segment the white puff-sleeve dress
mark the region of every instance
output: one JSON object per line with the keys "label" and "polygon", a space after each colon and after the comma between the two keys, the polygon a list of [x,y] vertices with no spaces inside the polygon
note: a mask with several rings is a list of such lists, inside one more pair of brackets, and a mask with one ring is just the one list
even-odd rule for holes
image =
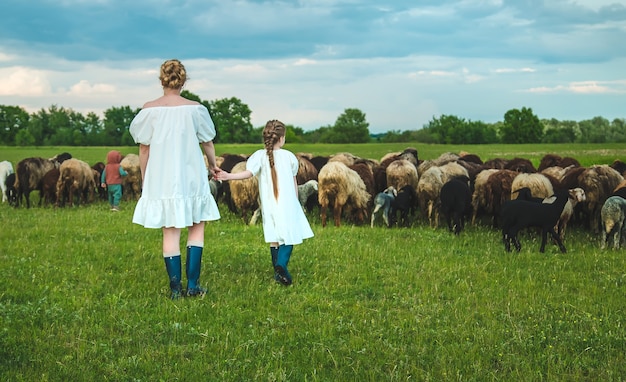
{"label": "white puff-sleeve dress", "polygon": [[278,185],[278,200],[274,196],[270,165],[266,151],[262,149],[255,152],[248,158],[245,168],[258,178],[264,236],[265,242],[269,243],[276,242],[287,245],[294,245],[302,243],[304,239],[314,236],[305,214],[298,200],[296,191],[294,177],[298,173],[299,163],[295,155],[288,150],[280,149],[273,151],[275,167]]}
{"label": "white puff-sleeve dress", "polygon": [[220,216],[217,205],[210,191],[208,175],[200,143],[213,140],[216,134],[215,127],[205,106],[201,105],[183,105],[167,107],[161,106],[142,109],[131,122],[130,133],[136,143],[150,146],[149,156],[145,173],[142,194],[136,206],[132,222],[148,228],[158,228],[167,227],[184,228],[200,222],[218,220]]}

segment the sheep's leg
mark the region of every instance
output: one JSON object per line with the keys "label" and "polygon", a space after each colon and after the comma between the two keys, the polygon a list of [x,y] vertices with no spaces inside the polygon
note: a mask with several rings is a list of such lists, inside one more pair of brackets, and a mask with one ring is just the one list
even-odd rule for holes
{"label": "sheep's leg", "polygon": [[510,243],[510,239],[507,233],[503,232],[503,240],[502,238],[505,248],[506,251],[509,252],[511,251]]}
{"label": "sheep's leg", "polygon": [[338,205],[336,205],[333,211],[334,213],[334,223],[336,227],[339,227],[340,225],[342,210],[342,206]]}
{"label": "sheep's leg", "polygon": [[327,207],[326,205],[322,205],[321,208],[321,217],[322,227],[324,227],[326,226],[327,212]]}
{"label": "sheep's leg", "polygon": [[601,249],[605,249],[606,248],[607,240],[607,234],[605,224],[604,226],[604,222],[602,225],[602,230],[601,245]]}
{"label": "sheep's leg", "polygon": [[[384,210],[383,213],[383,219],[386,226],[389,227],[389,210]],[[372,218],[373,220],[373,216],[372,214]]]}

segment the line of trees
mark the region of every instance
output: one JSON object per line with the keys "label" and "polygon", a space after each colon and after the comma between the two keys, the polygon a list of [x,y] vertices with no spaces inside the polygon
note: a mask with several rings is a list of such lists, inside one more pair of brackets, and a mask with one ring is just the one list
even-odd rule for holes
{"label": "line of trees", "polygon": [[[599,117],[579,122],[571,121],[541,120],[528,108],[507,110],[502,122],[490,124],[479,121],[470,121],[451,115],[443,115],[433,119],[423,127],[405,131],[389,131],[383,134],[371,135],[365,113],[355,108],[348,108],[336,119],[335,123],[310,131],[291,125],[287,125],[287,138],[289,142],[313,143],[415,142],[447,144],[534,143],[585,143],[626,142],[626,119],[616,119],[612,121]],[[0,145],[15,146],[130,146],[135,144],[127,130],[131,121],[140,110],[125,106],[108,108],[104,113],[103,118],[92,112],[85,115],[66,108],[54,105],[30,114],[20,107],[0,105]],[[261,143],[261,133],[263,126],[254,127],[250,121],[251,109],[237,97],[207,101],[186,90],[180,95],[201,103],[208,109],[217,128],[216,143]]]}

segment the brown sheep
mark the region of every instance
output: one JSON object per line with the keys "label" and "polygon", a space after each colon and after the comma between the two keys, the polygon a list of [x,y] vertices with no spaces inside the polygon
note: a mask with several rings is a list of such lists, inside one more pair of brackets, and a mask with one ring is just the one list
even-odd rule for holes
{"label": "brown sheep", "polygon": [[364,183],[360,176],[346,165],[338,161],[330,161],[319,171],[318,182],[318,198],[321,208],[321,216],[322,226],[326,227],[327,209],[332,207],[335,226],[340,226],[341,222],[342,211],[346,208],[346,212],[353,212],[357,222],[363,223],[367,215],[367,208],[370,196],[367,191]]}
{"label": "brown sheep", "polygon": [[127,172],[127,176],[122,177],[123,196],[125,200],[130,200],[132,199],[139,200],[142,188],[142,178],[139,160],[139,155],[130,153],[125,156],[120,163],[121,167]]}
{"label": "brown sheep", "polygon": [[534,166],[530,160],[523,158],[519,158],[517,157],[510,160],[505,164],[504,169],[516,171],[522,173],[536,173],[537,169]]}
{"label": "brown sheep", "polygon": [[299,165],[298,171],[296,175],[296,181],[298,185],[303,184],[310,180],[318,180],[318,171],[310,160],[304,156],[300,155],[296,155],[297,159],[298,159]]}
{"label": "brown sheep", "polygon": [[56,206],[58,207],[64,204],[66,195],[69,201],[69,205],[73,207],[73,199],[76,194],[84,204],[93,201],[94,194],[96,190],[96,185],[94,179],[94,170],[84,161],[73,158],[64,161],[59,168],[60,174],[57,183],[57,195]]}
{"label": "brown sheep", "polygon": [[518,174],[518,172],[510,170],[500,169],[489,176],[485,187],[486,190],[488,210],[492,212],[492,222],[494,228],[498,226],[498,219],[500,215],[503,204],[507,201],[511,199],[511,193],[512,183],[514,179]]}
{"label": "brown sheep", "polygon": [[53,168],[47,172],[44,176],[42,180],[42,189],[41,193],[44,205],[55,204],[57,199],[57,183],[60,176],[60,170],[57,168]]}
{"label": "brown sheep", "polygon": [[[239,211],[244,222],[251,225],[255,225],[260,213],[258,182],[257,177],[251,177],[249,178],[234,182],[230,182],[230,191],[233,204],[235,211]],[[236,173],[244,171],[246,168],[246,162],[239,162],[232,168],[231,173]],[[250,211],[253,215],[248,223],[247,218]]]}
{"label": "brown sheep", "polygon": [[36,190],[40,190],[40,196],[39,205],[41,206],[43,199],[41,193],[43,176],[50,170],[56,167],[54,161],[38,157],[25,158],[17,164],[15,173],[16,175],[15,187],[16,193],[16,202],[15,206],[18,207],[21,202],[23,195],[25,199],[27,208],[30,208],[30,192]]}
{"label": "brown sheep", "polygon": [[539,166],[537,170],[542,173],[546,168],[555,166],[562,167],[567,167],[571,165],[575,167],[580,167],[580,163],[574,158],[568,157],[563,158],[558,155],[554,154],[546,154],[541,160]]}
{"label": "brown sheep", "polygon": [[586,201],[582,203],[583,210],[589,218],[590,228],[593,233],[599,233],[601,228],[601,220],[600,213],[603,205],[607,198],[609,198],[615,189],[624,179],[620,173],[607,165],[596,165],[588,168],[578,176],[579,186],[585,191],[586,197]]}

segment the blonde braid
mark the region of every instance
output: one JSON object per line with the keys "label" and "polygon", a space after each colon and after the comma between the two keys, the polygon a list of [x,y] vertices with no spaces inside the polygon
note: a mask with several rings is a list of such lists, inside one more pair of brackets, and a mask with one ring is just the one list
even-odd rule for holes
{"label": "blonde braid", "polygon": [[275,144],[278,142],[281,137],[285,135],[285,127],[283,123],[277,120],[271,120],[267,122],[265,127],[263,131],[263,137],[265,149],[269,160],[270,165],[274,196],[277,201],[278,197],[278,191],[277,176],[276,172],[273,152]]}

